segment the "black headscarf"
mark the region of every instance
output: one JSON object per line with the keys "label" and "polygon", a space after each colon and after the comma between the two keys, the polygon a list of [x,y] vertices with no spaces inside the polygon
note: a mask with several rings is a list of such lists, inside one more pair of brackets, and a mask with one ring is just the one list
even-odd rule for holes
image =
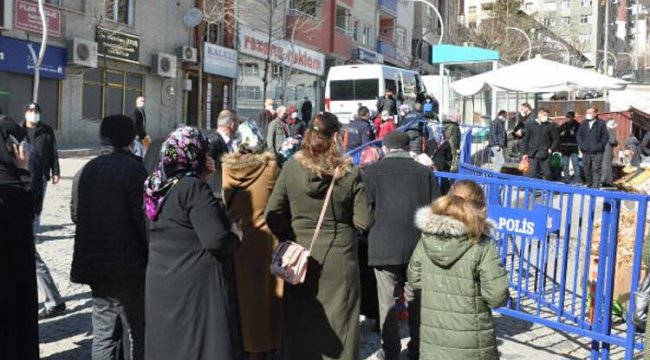
{"label": "black headscarf", "polygon": [[25,132],[21,126],[14,122],[11,118],[4,116],[0,116],[0,185],[17,185],[21,186],[25,182],[24,176],[29,174],[27,171],[17,168],[14,162],[14,156],[7,147],[9,136],[12,135],[20,142],[25,138]]}

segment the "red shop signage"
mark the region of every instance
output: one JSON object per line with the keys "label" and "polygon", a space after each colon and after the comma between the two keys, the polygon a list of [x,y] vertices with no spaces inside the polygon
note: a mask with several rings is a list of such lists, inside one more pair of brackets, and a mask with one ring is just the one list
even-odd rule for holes
{"label": "red shop signage", "polygon": [[[17,29],[40,34],[42,33],[42,25],[37,3],[23,0],[16,0],[15,9],[14,27]],[[48,36],[57,37],[61,37],[62,33],[62,18],[61,11],[50,6],[45,6],[45,11],[48,22]]]}

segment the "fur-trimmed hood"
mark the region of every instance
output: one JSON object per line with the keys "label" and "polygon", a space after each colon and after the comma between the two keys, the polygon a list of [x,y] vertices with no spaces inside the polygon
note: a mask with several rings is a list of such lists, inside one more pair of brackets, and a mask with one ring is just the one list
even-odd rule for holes
{"label": "fur-trimmed hood", "polygon": [[432,209],[428,206],[417,210],[415,217],[415,226],[422,231],[422,236],[421,241],[426,254],[433,262],[442,267],[449,267],[465,254],[473,245],[469,238],[466,226],[461,222],[450,217],[433,214]]}
{"label": "fur-trimmed hood", "polygon": [[223,178],[224,184],[229,184],[234,187],[247,188],[259,178],[269,164],[275,163],[275,156],[269,152],[259,154],[249,153],[248,154],[232,153],[227,154],[222,157]]}

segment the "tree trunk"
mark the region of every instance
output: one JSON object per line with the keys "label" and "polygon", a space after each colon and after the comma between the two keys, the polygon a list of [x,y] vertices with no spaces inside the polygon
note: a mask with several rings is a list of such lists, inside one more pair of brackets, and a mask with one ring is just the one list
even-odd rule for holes
{"label": "tree trunk", "polygon": [[40,66],[44,58],[47,45],[48,36],[47,19],[46,14],[44,10],[44,0],[38,0],[38,8],[42,26],[42,37],[41,44],[38,56],[36,56],[35,51],[30,47],[30,51],[34,60],[34,79],[32,101],[37,103],[38,99],[38,93],[40,82]]}

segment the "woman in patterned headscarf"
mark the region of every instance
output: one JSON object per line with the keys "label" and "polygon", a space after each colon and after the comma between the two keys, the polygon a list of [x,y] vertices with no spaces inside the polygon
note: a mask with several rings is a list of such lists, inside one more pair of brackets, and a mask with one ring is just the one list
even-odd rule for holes
{"label": "woman in patterned headscarf", "polygon": [[234,273],[233,255],[240,243],[241,231],[238,226],[231,225],[221,204],[214,198],[210,189],[203,179],[209,175],[206,170],[206,155],[208,144],[206,137],[194,128],[185,127],[174,130],[161,148],[161,159],[157,169],[145,182],[145,203],[147,216],[150,220],[149,258],[146,281],[146,358],[160,360],[171,359],[242,359],[242,354]]}

